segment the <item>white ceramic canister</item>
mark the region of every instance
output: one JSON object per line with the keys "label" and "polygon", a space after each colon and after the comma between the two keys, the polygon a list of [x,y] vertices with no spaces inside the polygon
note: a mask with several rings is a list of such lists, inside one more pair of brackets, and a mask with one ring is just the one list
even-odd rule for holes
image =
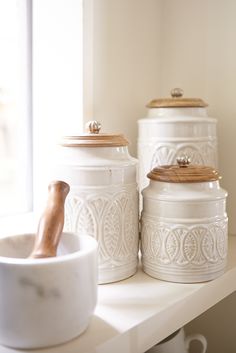
{"label": "white ceramic canister", "polygon": [[184,98],[182,89],[176,88],[171,91],[171,98],[159,99],[152,100],[148,105],[148,113],[147,117],[138,121],[138,148],[139,170],[139,187],[140,191],[148,185],[147,173],[155,167],[159,165],[167,165],[176,164],[176,160],[177,156],[184,154],[188,155],[191,159],[193,164],[197,164],[211,166],[217,168],[217,130],[216,126],[217,120],[208,116],[206,109],[207,105],[202,99],[194,98]]}
{"label": "white ceramic canister", "polygon": [[67,198],[65,206],[65,229],[80,234],[86,233],[94,237],[98,242],[99,283],[109,283],[127,278],[136,272],[138,261],[138,244],[139,240],[138,225],[138,196],[136,176],[137,166],[137,160],[130,156],[128,150],[128,142],[123,135],[115,134],[106,134],[98,132],[101,127],[98,122],[92,121],[87,124],[89,132],[82,135],[64,137],[59,148],[59,161],[57,165],[55,177],[65,181],[70,185],[70,193]]}
{"label": "white ceramic canister", "polygon": [[178,158],[179,165],[161,166],[152,170],[148,175],[151,184],[142,191],[144,204],[141,219],[141,246],[143,271],[153,277],[168,281],[190,283],[211,280],[219,276],[224,272],[227,260],[227,242],[228,238],[227,229],[228,221],[226,213],[226,202],[227,192],[220,187],[218,174],[212,167],[191,165],[187,157]]}

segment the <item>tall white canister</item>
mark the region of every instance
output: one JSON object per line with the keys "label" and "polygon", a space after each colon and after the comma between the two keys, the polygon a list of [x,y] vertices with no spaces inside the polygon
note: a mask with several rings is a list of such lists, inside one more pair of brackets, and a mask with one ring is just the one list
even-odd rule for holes
{"label": "tall white canister", "polygon": [[157,99],[153,100],[147,105],[148,109],[148,113],[147,117],[138,121],[138,148],[139,170],[139,185],[140,191],[148,185],[147,173],[154,168],[160,165],[169,165],[176,164],[176,158],[180,155],[188,155],[191,159],[192,163],[196,165],[205,165],[217,168],[217,129],[216,125],[217,121],[216,118],[208,117],[206,109],[207,105],[202,99],[196,98],[183,98],[183,92],[180,88],[176,88],[171,91],[171,98]]}
{"label": "tall white canister", "polygon": [[75,232],[80,235],[87,234],[93,236],[98,242],[98,271],[99,283],[108,283],[117,281],[127,278],[136,272],[138,263],[138,244],[139,240],[138,225],[138,194],[136,178],[137,160],[129,155],[128,142],[122,134],[110,134],[100,133],[101,124],[96,121],[92,121],[87,124],[88,133],[75,136],[67,136],[63,138],[58,151],[58,159],[54,174],[56,178],[66,181],[70,186],[70,190],[65,207],[65,230]]}

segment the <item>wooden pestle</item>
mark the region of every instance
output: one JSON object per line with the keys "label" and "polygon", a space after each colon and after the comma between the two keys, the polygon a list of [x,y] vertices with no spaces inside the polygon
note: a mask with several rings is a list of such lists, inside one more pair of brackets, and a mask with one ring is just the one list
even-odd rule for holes
{"label": "wooden pestle", "polygon": [[29,257],[30,258],[41,258],[52,257],[56,256],[57,249],[60,239],[64,224],[64,205],[66,197],[69,192],[70,188],[68,184],[62,181],[54,181],[49,184],[48,191],[49,191],[48,198],[45,210],[40,219],[36,236],[33,250]]}

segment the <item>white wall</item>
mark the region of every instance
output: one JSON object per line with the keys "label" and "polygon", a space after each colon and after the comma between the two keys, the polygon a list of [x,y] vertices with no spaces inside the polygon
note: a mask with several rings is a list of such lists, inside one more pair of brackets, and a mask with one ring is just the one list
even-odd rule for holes
{"label": "white wall", "polygon": [[[209,105],[208,111],[209,115],[218,118],[219,168],[223,177],[221,183],[228,191],[227,210],[229,218],[229,226],[230,232],[236,234],[236,219],[234,215],[236,208],[236,190],[235,183],[236,177],[235,158],[236,144],[236,45],[235,39],[236,31],[235,15],[236,11],[236,2],[232,0],[221,1],[217,0],[181,0],[177,1],[162,0],[161,17],[162,21],[161,26],[162,33],[161,42],[161,61],[160,80],[161,94],[166,95],[172,86],[181,86],[188,96],[202,97]],[[231,328],[236,326],[236,295],[234,294],[189,324],[186,328],[188,332],[202,332],[208,337],[208,353],[217,353],[223,352],[232,353],[236,352],[235,334]],[[199,352],[199,347],[195,347],[195,352]]]}
{"label": "white wall", "polygon": [[[159,57],[160,49],[160,0],[94,0],[94,48],[93,52],[94,58],[94,80],[93,84],[94,104],[93,110],[94,114],[94,118],[101,122],[105,132],[123,132],[130,141],[130,151],[134,156],[136,153],[137,125],[137,119],[144,117],[146,113],[145,104],[155,97],[159,95],[159,83],[160,61]],[[91,116],[86,116],[86,120],[91,119]]]}
{"label": "white wall", "polygon": [[[131,140],[131,153],[136,155],[137,127],[137,120],[145,116],[146,112],[145,105],[151,99],[162,96],[168,96],[171,88],[181,86],[188,97],[200,97],[209,103],[208,115],[218,118],[219,168],[223,178],[221,184],[228,190],[229,194],[227,205],[230,232],[236,234],[236,218],[234,214],[236,207],[236,166],[236,39],[236,23],[235,19],[236,9],[236,0],[177,0],[94,0],[94,41],[93,104],[94,118],[101,121],[105,131],[121,131]],[[235,328],[236,304],[236,298],[233,294],[229,299],[214,307],[210,313],[192,322],[186,329],[194,332],[203,330],[210,339],[208,353],[236,352],[236,342],[232,348],[232,331],[227,331],[228,339],[224,341],[224,350],[220,343],[222,339],[221,330],[225,331],[225,323],[220,320],[222,312],[229,313],[227,326]],[[86,116],[85,120],[92,118]]]}
{"label": "white wall", "polygon": [[236,234],[236,218],[234,214],[236,207],[236,191],[235,182],[236,178],[235,157],[236,143],[235,139],[236,129],[236,46],[235,38],[236,30],[235,14],[236,10],[236,2],[232,0],[221,1],[217,0],[182,0],[178,1],[166,0],[162,2],[161,45],[161,63],[160,78],[161,94],[167,95],[171,87],[181,86],[188,96],[202,97],[209,104],[208,115],[218,118],[219,165],[219,169],[223,178],[221,183],[229,192],[228,202],[229,228],[231,233]]}
{"label": "white wall", "polygon": [[[236,312],[235,308],[236,298],[236,294],[233,293],[215,306],[204,313],[190,323],[185,327],[186,334],[191,333],[200,333],[204,335],[207,339],[208,344],[207,353],[235,353],[236,351],[235,329],[236,325]],[[201,352],[201,348],[199,342],[193,342],[189,353],[197,353]]]}
{"label": "white wall", "polygon": [[[209,103],[208,115],[218,118],[219,168],[223,177],[221,185],[229,191],[228,204],[229,224],[230,232],[236,234],[236,218],[233,213],[236,208],[236,189],[234,185],[236,178],[236,170],[233,157],[236,146],[234,136],[236,129],[236,120],[234,116],[236,111],[235,91],[236,87],[236,47],[235,43],[236,23],[234,16],[236,9],[236,2],[232,0],[227,0],[223,2],[219,0],[161,0],[94,0],[93,89],[93,117],[101,121],[103,126],[103,131],[123,132],[131,141],[130,152],[136,156],[137,130],[137,120],[145,116],[146,112],[145,104],[155,97],[168,96],[171,88],[179,86],[183,88],[186,96],[203,98]],[[92,118],[90,115],[85,117],[86,121]]]}

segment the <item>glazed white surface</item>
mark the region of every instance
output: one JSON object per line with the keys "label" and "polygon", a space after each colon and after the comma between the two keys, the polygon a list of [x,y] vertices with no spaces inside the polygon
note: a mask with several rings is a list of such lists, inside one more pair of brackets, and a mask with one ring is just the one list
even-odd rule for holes
{"label": "glazed white surface", "polygon": [[99,283],[108,283],[121,280],[127,278],[132,275],[137,271],[138,259],[139,227],[138,204],[138,194],[136,177],[137,167],[137,160],[130,156],[127,147],[81,147],[61,147],[59,155],[59,162],[56,167],[54,177],[66,181],[70,186],[70,194],[68,195],[65,207],[65,229],[79,234],[84,233],[91,235],[98,241],[98,261]]}
{"label": "glazed white surface", "polygon": [[141,192],[148,184],[148,180],[146,176],[154,167],[162,165],[169,165],[176,164],[177,156],[186,155],[190,157],[192,164],[211,166],[217,168],[218,164],[217,122],[217,120],[207,116],[207,112],[205,108],[152,108],[148,110],[148,117],[138,120],[138,141],[137,145],[138,149],[139,169],[139,188]]}
{"label": "glazed white surface", "polygon": [[165,107],[163,108],[152,108],[148,110],[147,118],[151,118],[172,117],[178,117],[182,116],[191,117],[207,117],[207,113],[206,108],[202,107]]}
{"label": "glazed white surface", "polygon": [[221,275],[225,269],[227,261],[228,243],[228,220],[226,212],[226,202],[227,192],[220,187],[219,181],[196,183],[170,183],[151,180],[149,186],[143,190],[143,209],[141,219],[141,243],[142,263],[144,271],[151,276],[168,281],[189,283],[205,281],[213,279]]}

